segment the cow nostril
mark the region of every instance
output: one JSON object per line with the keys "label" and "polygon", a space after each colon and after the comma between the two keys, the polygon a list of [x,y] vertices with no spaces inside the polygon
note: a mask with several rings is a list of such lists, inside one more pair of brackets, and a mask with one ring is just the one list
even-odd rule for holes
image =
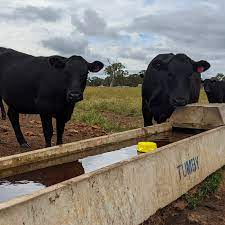
{"label": "cow nostril", "polygon": [[180,99],[174,99],[172,100],[172,104],[175,106],[183,106],[187,104],[186,100],[182,98],[178,98]]}
{"label": "cow nostril", "polygon": [[72,92],[68,94],[68,96],[69,100],[74,101],[72,100],[76,101],[79,101],[83,99],[83,98],[82,94],[78,93],[74,93]]}
{"label": "cow nostril", "polygon": [[70,95],[69,96],[73,98],[79,98],[80,96],[80,94],[70,93]]}
{"label": "cow nostril", "polygon": [[209,94],[210,90],[209,88],[205,88],[205,92],[208,92]]}

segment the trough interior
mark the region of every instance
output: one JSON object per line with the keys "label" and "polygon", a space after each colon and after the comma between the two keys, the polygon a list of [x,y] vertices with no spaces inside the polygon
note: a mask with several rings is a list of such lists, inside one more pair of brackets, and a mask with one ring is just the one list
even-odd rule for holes
{"label": "trough interior", "polygon": [[153,141],[157,143],[158,148],[166,145],[186,138],[202,132],[204,130],[184,129],[178,128],[174,128],[173,130],[149,136],[144,138],[134,139],[116,144],[112,146],[108,146],[108,152],[105,153],[87,157],[76,161],[59,165],[48,167],[46,168],[20,174],[13,176],[0,179],[0,202],[7,201],[16,197],[21,196],[32,193],[35,191],[43,189],[50,186],[81,175],[90,172],[94,171],[101,168],[123,160],[128,159],[139,154],[144,154],[137,152],[137,143],[140,141]]}

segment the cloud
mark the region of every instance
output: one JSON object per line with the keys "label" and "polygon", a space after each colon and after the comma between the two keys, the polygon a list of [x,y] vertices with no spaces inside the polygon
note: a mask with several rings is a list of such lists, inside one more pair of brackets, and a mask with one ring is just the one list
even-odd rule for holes
{"label": "cloud", "polygon": [[13,10],[8,10],[10,11],[0,13],[0,19],[2,20],[6,19],[7,20],[12,20],[16,22],[18,19],[21,20],[26,20],[32,22],[32,21],[41,20],[48,22],[55,22],[60,19],[62,15],[61,14],[60,10],[54,8],[48,7],[43,7],[25,6],[27,7],[22,7],[16,8]]}
{"label": "cloud", "polygon": [[95,11],[90,9],[83,10],[82,16],[79,16],[79,13],[75,15],[71,15],[71,23],[73,27],[72,32],[65,37],[64,34],[59,36],[53,36],[48,39],[41,41],[42,45],[47,48],[55,51],[62,55],[80,54],[92,60],[92,59],[106,61],[106,57],[107,58],[113,55],[109,54],[104,55],[99,52],[103,52],[102,46],[98,47],[101,39],[105,45],[109,46],[112,44],[111,40],[115,40],[119,41],[118,38],[124,36],[118,34],[117,31],[107,25],[106,21]]}
{"label": "cloud", "polygon": [[42,46],[64,56],[79,55],[83,56],[86,60],[96,60],[105,61],[106,59],[103,55],[99,54],[98,48],[90,47],[88,41],[85,37],[85,36],[74,31],[69,35],[65,37],[52,37],[48,39],[44,40],[42,40]]}
{"label": "cloud", "polygon": [[145,50],[141,48],[121,48],[119,49],[118,50],[118,56],[122,58],[127,58],[128,60],[128,58],[140,61],[145,61],[147,57],[148,53],[147,52],[145,48]]}
{"label": "cloud", "polygon": [[88,41],[84,39],[74,39],[71,37],[65,37],[67,38],[61,37],[52,37],[54,38],[50,38],[47,40],[43,40],[42,43],[44,47],[48,48],[60,53],[61,54],[68,56],[72,55],[76,55],[81,54],[79,55],[87,54],[88,50]]}
{"label": "cloud", "polygon": [[194,52],[201,50],[207,51],[211,51],[215,50],[220,51],[225,47],[225,29],[223,21],[225,21],[225,15],[220,8],[216,8],[209,5],[204,5],[199,4],[192,8],[188,8],[170,12],[153,14],[139,17],[135,18],[131,24],[126,28],[130,32],[145,32],[158,37],[159,39],[164,38],[168,39],[168,45],[170,45],[172,49],[177,49],[182,47],[182,49],[186,49],[190,48]]}
{"label": "cloud", "polygon": [[[183,52],[187,54],[195,60],[205,59],[211,62],[212,66],[206,77],[213,73],[216,73],[216,69],[222,69],[218,65],[223,63],[225,59],[224,49],[225,47],[225,25],[224,27],[225,15],[223,9],[225,5],[222,1],[215,3],[205,1],[201,1],[196,4],[192,4],[190,0],[190,5],[185,5],[181,8],[176,8],[165,11],[159,11],[134,18],[132,22],[124,28],[130,35],[134,33],[143,33],[151,38],[151,40],[147,46],[142,43],[142,48],[145,49],[149,48],[149,52],[156,54],[164,52],[175,52],[173,53]],[[131,51],[130,58],[132,55],[132,51]]]}
{"label": "cloud", "polygon": [[71,18],[71,22],[78,31],[88,36],[95,36],[107,38],[113,37],[111,38],[116,38],[118,35],[117,31],[112,27],[109,27],[103,17],[102,17],[95,11],[91,9],[85,9],[83,13],[83,18],[81,19],[80,20],[81,16],[79,15],[72,15]]}
{"label": "cloud", "polygon": [[107,26],[106,27],[106,23],[103,18],[100,17],[95,11],[88,9],[84,11],[83,21],[80,20],[78,16],[79,15],[74,15],[71,17],[71,21],[74,26],[82,33],[89,35],[100,35],[104,34],[104,32]]}

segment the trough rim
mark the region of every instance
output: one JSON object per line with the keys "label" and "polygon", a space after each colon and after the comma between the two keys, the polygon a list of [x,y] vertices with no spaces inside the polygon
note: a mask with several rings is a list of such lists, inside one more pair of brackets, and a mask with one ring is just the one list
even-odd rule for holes
{"label": "trough rim", "polygon": [[191,103],[193,104],[188,104],[184,107],[199,107],[210,108],[214,107],[218,108],[225,107],[225,103],[207,103],[209,104],[201,103]]}

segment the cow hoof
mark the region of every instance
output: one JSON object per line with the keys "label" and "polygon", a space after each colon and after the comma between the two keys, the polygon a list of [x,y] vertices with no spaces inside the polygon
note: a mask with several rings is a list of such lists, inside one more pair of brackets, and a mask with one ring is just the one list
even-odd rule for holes
{"label": "cow hoof", "polygon": [[31,147],[28,143],[24,143],[20,145],[22,146],[20,147],[25,148],[31,148]]}

